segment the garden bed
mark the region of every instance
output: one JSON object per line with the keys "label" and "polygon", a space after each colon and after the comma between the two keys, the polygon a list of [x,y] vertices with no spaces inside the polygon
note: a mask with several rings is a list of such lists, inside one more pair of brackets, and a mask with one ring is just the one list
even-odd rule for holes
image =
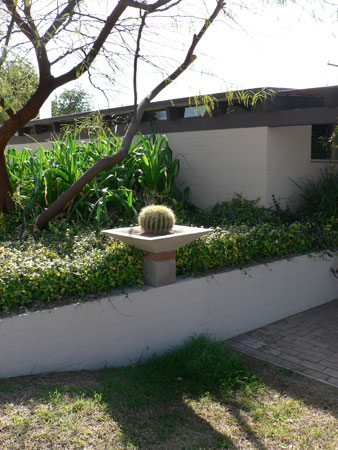
{"label": "garden bed", "polygon": [[[117,288],[137,287],[143,284],[142,252],[106,237],[90,229],[61,222],[56,226],[51,226],[49,230],[35,234],[26,234],[19,231],[3,232],[0,247],[0,294],[0,307],[2,315],[39,308],[49,307],[55,303],[66,303],[83,301],[88,295],[104,293],[108,293]],[[260,223],[254,226],[244,225],[230,225],[226,228],[216,228],[214,232],[182,248],[177,251],[177,275],[187,276],[244,267],[263,262],[326,249],[334,249],[338,247],[338,219],[332,218],[324,222]]]}

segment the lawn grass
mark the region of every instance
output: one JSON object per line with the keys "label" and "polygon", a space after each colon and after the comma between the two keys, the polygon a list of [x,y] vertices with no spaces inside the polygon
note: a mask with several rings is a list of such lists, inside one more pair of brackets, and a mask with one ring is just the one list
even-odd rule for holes
{"label": "lawn grass", "polygon": [[182,349],[174,351],[135,367],[23,377],[0,382],[0,448],[6,450],[46,449],[145,450],[193,450],[232,449],[275,450],[282,449],[313,450],[318,449],[333,450],[338,447],[338,390],[248,357],[242,362],[219,343],[201,337],[195,339]]}

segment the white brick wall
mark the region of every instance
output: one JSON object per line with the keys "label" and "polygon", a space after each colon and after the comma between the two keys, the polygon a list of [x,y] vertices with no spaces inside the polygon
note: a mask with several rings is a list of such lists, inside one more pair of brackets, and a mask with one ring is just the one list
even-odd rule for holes
{"label": "white brick wall", "polygon": [[216,202],[230,200],[237,194],[243,193],[246,199],[256,199],[260,197],[265,204],[266,185],[267,138],[268,134],[267,127],[236,129],[175,133],[168,134],[169,143],[174,153],[181,161],[180,181],[191,188],[191,200],[202,208],[213,206]]}
{"label": "white brick wall", "polygon": [[297,200],[298,189],[291,180],[298,182],[301,178],[308,177],[319,177],[321,174],[321,169],[324,169],[327,163],[315,161],[311,162],[311,138],[312,128],[310,124],[305,126],[281,127],[268,128],[268,135],[267,172],[267,199],[270,203],[273,195],[280,199],[282,206],[291,201],[291,205],[294,205]]}

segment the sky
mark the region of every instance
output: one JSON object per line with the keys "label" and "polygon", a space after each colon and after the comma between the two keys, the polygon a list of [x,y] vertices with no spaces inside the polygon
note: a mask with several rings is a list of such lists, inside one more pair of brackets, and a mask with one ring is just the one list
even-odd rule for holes
{"label": "sky", "polygon": [[[201,41],[196,51],[197,59],[192,66],[153,101],[205,94],[217,93],[237,89],[248,89],[258,87],[272,87],[305,88],[338,84],[338,68],[327,64],[338,64],[338,32],[337,5],[319,0],[299,0],[296,4],[289,2],[287,6],[279,6],[253,0],[247,0],[247,4],[251,3],[254,7],[246,9],[233,8],[235,20],[226,22],[221,20],[211,26]],[[129,105],[133,103],[132,86],[132,79],[123,86],[111,93],[109,105],[103,95],[92,89],[86,78],[80,78],[77,83],[94,96],[94,105],[95,109]],[[160,73],[156,73],[148,67],[140,67],[140,72],[138,85],[140,98],[147,94],[164,76]],[[190,43],[191,37],[188,33],[183,38],[183,42]],[[49,107],[48,103],[42,116],[47,117]],[[73,87],[68,83],[67,88]]]}

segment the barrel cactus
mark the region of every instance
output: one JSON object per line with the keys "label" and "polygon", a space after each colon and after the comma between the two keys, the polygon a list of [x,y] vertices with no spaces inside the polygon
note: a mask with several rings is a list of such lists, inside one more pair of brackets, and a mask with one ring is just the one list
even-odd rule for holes
{"label": "barrel cactus", "polygon": [[174,225],[176,220],[175,215],[171,209],[167,207],[159,205],[151,205],[143,208],[140,212],[138,216],[138,222],[141,227],[146,233],[155,235],[159,235],[168,234]]}

